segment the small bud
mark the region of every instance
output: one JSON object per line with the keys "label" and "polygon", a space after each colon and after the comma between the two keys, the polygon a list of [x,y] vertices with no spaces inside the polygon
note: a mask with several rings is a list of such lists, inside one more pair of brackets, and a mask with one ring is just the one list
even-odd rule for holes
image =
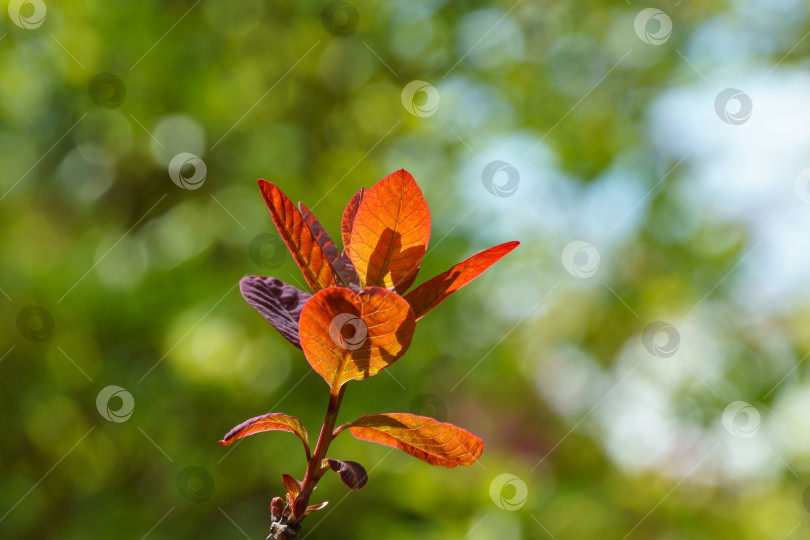
{"label": "small bud", "polygon": [[271,502],[271,514],[273,518],[280,519],[282,516],[284,509],[284,504],[283,500],[279,497],[274,497]]}

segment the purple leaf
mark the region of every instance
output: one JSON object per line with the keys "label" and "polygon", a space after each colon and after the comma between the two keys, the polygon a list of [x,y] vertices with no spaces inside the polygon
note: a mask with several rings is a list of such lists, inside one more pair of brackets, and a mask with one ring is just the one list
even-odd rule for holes
{"label": "purple leaf", "polygon": [[357,490],[361,489],[366,485],[368,478],[367,473],[363,466],[356,462],[352,461],[341,461],[327,458],[323,461],[338,474],[343,483],[353,490]]}
{"label": "purple leaf", "polygon": [[360,287],[359,277],[353,265],[345,252],[341,253],[330,236],[311,211],[301,202],[299,202],[299,209],[316,242],[320,245],[328,261],[337,275],[347,284],[357,292]]}
{"label": "purple leaf", "polygon": [[300,290],[273,277],[247,276],[240,280],[240,291],[245,300],[276,328],[279,333],[291,343],[300,349],[301,347],[298,330],[298,321],[304,305],[311,295]]}

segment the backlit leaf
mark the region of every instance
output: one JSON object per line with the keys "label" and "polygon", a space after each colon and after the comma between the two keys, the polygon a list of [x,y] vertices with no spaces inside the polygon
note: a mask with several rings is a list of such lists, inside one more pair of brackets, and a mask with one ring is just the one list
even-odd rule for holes
{"label": "backlit leaf", "polygon": [[253,418],[246,421],[232,429],[219,443],[224,446],[228,446],[242,438],[256,433],[268,431],[285,431],[293,433],[300,438],[309,453],[308,435],[306,431],[299,420],[292,416],[281,413],[271,413]]}
{"label": "backlit leaf", "polygon": [[431,465],[439,465],[451,468],[459,465],[468,466],[479,458],[482,453],[484,444],[482,440],[468,431],[448,423],[440,422],[432,418],[403,413],[389,413],[363,416],[350,423],[350,431],[356,438],[376,442],[399,449]]}
{"label": "backlit leaf", "polygon": [[405,280],[414,278],[424,256],[430,236],[430,214],[420,189],[411,175],[402,169],[376,183],[363,197],[354,220],[348,251],[349,256],[363,284],[367,286],[378,286],[389,288],[399,285]]}
{"label": "backlit leaf", "polygon": [[324,502],[317,504],[308,506],[304,512],[304,516],[308,515],[325,507],[328,505],[328,501],[324,501]]}
{"label": "backlit leaf", "polygon": [[314,292],[335,285],[334,274],[326,256],[296,207],[274,184],[262,179],[258,179],[259,185],[265,201],[271,213],[272,218],[281,236],[302,272],[306,281]]}
{"label": "backlit leaf", "polygon": [[347,252],[350,241],[351,234],[354,221],[361,202],[364,197],[367,190],[363,186],[352,198],[344,210],[341,223],[341,235],[344,249],[344,253]]}
{"label": "backlit leaf", "polygon": [[307,225],[318,243],[322,249],[334,271],[339,275],[346,284],[354,287],[359,291],[359,278],[354,267],[346,254],[340,252],[330,236],[314,215],[303,203],[299,202],[299,209]]}
{"label": "backlit leaf", "polygon": [[340,476],[341,481],[352,490],[360,490],[367,484],[368,476],[366,471],[363,466],[356,462],[352,461],[342,461],[328,458],[323,460],[323,463],[327,465]]}
{"label": "backlit leaf", "polygon": [[519,242],[513,241],[496,246],[480,252],[457,264],[445,272],[424,283],[409,293],[405,295],[405,299],[410,303],[418,320],[435,307],[451,294],[465,285],[482,273],[490,266],[518,246]]}
{"label": "backlit leaf", "polygon": [[239,284],[241,293],[245,300],[265,318],[285,338],[297,347],[301,348],[298,330],[298,321],[304,305],[311,295],[300,290],[273,277],[247,276],[240,280]]}
{"label": "backlit leaf", "polygon": [[301,314],[299,332],[304,353],[311,366],[335,390],[350,380],[361,380],[369,377],[388,367],[405,353],[410,344],[415,328],[414,314],[408,303],[400,296],[393,292],[379,287],[369,287],[355,294],[351,289],[334,287],[317,292],[306,304]]}
{"label": "backlit leaf", "polygon": [[300,482],[289,474],[282,474],[282,480],[285,487],[292,497],[297,497],[301,491],[302,487],[301,482]]}

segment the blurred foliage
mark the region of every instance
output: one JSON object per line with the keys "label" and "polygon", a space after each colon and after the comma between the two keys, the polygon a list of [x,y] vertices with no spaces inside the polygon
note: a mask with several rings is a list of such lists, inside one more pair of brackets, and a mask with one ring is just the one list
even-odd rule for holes
{"label": "blurred foliage", "polygon": [[[800,538],[808,533],[803,498],[810,461],[806,406],[807,302],[772,311],[749,305],[735,280],[758,235],[748,224],[685,197],[698,165],[663,144],[650,110],[669,88],[704,84],[700,71],[714,72],[735,51],[700,47],[717,27],[756,44],[734,60],[748,71],[807,64],[808,9],[798,3],[653,2],[673,19],[673,35],[659,47],[642,42],[633,21],[644,5],[610,2],[360,2],[350,5],[252,0],[47,2],[43,25],[25,30],[6,17],[0,23],[0,311],[5,326],[0,351],[0,408],[5,434],[0,465],[0,529],[2,538],[263,538],[269,523],[269,500],[281,492],[281,473],[304,474],[299,442],[285,433],[261,435],[226,449],[215,442],[240,420],[274,410],[297,415],[315,437],[326,405],[327,388],[296,351],[241,299],[235,284],[245,274],[272,275],[304,288],[292,259],[274,252],[280,246],[254,180],[264,176],[310,207],[336,237],[343,205],[355,191],[402,167],[418,180],[433,214],[433,240],[419,277],[430,277],[478,250],[515,238],[524,244],[503,262],[420,321],[412,348],[388,373],[349,386],[340,419],[391,411],[433,413],[481,435],[488,444],[480,465],[447,471],[344,435],[333,444],[332,457],[360,461],[371,473],[367,488],[351,495],[334,475],[324,479],[313,499],[331,504],[305,521],[304,538],[358,539]],[[599,274],[576,279],[559,262],[565,245],[582,238],[599,247]],[[722,411],[737,399],[755,405],[763,419],[754,438],[733,438],[721,424]],[[512,163],[521,175],[514,197],[494,197],[482,187],[482,167],[496,158]],[[172,158],[183,151],[202,157],[208,172],[198,189],[180,189],[166,173]],[[681,345],[674,356],[658,359],[641,345],[644,329],[659,319],[677,327]],[[402,104],[402,89],[413,79],[432,83],[441,98],[436,114],[417,117]],[[98,393],[113,384],[132,394],[135,409],[126,421],[107,421],[96,404]],[[710,100],[695,107],[715,120],[712,96],[735,80],[718,76]],[[503,473],[518,477],[500,489],[491,483]],[[124,405],[120,394],[109,402],[111,412]]]}

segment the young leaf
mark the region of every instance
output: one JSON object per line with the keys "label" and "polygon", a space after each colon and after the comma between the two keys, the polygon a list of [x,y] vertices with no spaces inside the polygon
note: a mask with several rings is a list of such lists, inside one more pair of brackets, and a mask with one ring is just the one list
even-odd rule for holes
{"label": "young leaf", "polygon": [[440,465],[451,468],[459,465],[468,466],[479,458],[483,450],[483,441],[472,433],[451,424],[440,422],[432,418],[403,413],[388,413],[363,416],[350,423],[349,428],[355,438],[376,442],[399,449],[431,465]]}
{"label": "young leaf", "polygon": [[313,235],[315,239],[321,247],[334,271],[340,276],[345,283],[354,287],[359,291],[359,278],[354,267],[346,254],[340,252],[329,235],[314,215],[303,203],[299,202],[299,209],[306,223]]}
{"label": "young leaf", "polygon": [[299,332],[303,351],[312,368],[335,390],[350,380],[361,380],[374,375],[389,366],[404,354],[410,344],[415,328],[414,314],[408,303],[400,296],[393,292],[379,287],[369,287],[355,294],[351,289],[335,287],[318,292],[305,305],[300,317]]}
{"label": "young leaf", "polygon": [[308,506],[304,512],[304,516],[308,515],[313,512],[317,511],[327,506],[328,502],[329,501],[324,501],[324,502],[317,504]]}
{"label": "young leaf", "polygon": [[430,234],[430,214],[420,189],[411,175],[402,169],[376,183],[363,197],[353,223],[348,252],[362,283],[367,286],[395,287],[408,278],[414,278],[426,250]]}
{"label": "young leaf", "polygon": [[258,276],[246,276],[240,280],[239,284],[241,293],[245,300],[255,309],[285,338],[300,349],[301,347],[298,331],[298,321],[304,305],[311,295],[300,290],[275,278]]}
{"label": "young leaf", "polygon": [[512,241],[482,251],[457,264],[445,272],[424,283],[409,293],[405,295],[405,299],[410,303],[418,320],[435,307],[451,294],[465,285],[482,273],[490,266],[518,246],[520,242]]}
{"label": "young leaf", "polygon": [[366,471],[363,466],[356,462],[352,461],[342,461],[328,458],[323,460],[323,463],[328,466],[339,475],[342,482],[352,490],[360,490],[367,484],[368,476]]}
{"label": "young leaf", "polygon": [[298,210],[290,200],[274,184],[262,179],[258,179],[259,185],[265,201],[271,213],[272,218],[281,236],[302,272],[305,279],[314,292],[335,285],[332,269],[321,247],[318,243]]}
{"label": "young leaf", "polygon": [[309,445],[307,432],[298,419],[292,416],[281,413],[270,413],[253,418],[246,421],[232,429],[219,443],[225,446],[229,446],[237,440],[256,433],[268,431],[285,431],[293,433],[298,436],[303,443],[309,456]]}
{"label": "young leaf", "polygon": [[341,227],[341,235],[345,254],[348,250],[353,224],[358,210],[367,190],[363,186],[352,198],[346,207],[342,216]]}
{"label": "young leaf", "polygon": [[302,486],[300,482],[289,474],[282,474],[282,481],[285,487],[292,497],[297,497],[300,493],[302,489]]}

